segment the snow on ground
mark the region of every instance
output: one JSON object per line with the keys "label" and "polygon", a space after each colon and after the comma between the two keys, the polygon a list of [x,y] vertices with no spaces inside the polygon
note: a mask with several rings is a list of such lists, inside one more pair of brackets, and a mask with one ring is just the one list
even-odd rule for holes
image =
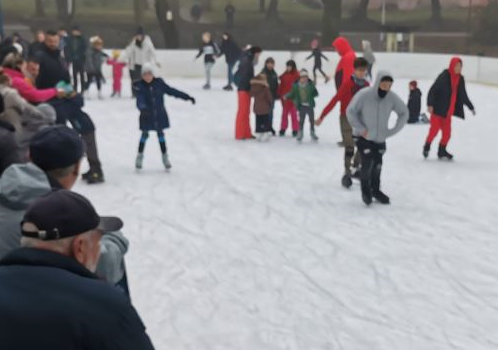
{"label": "snow on ground", "polygon": [[[234,141],[235,94],[221,91],[224,81],[216,81],[211,92],[201,90],[202,80],[171,79],[169,83],[196,96],[197,106],[169,98],[166,103],[173,127],[166,132],[173,169],[169,175],[162,168],[156,136],[152,134],[146,149],[144,168],[139,174],[133,168],[139,135],[137,113],[130,97],[119,100],[90,100],[86,107],[98,126],[98,140],[107,180],[106,184],[90,187],[80,182],[76,190],[90,197],[102,213],[121,215],[125,221],[125,232],[133,243],[127,261],[133,298],[157,349],[278,350],[353,349],[357,350],[394,349],[434,350],[445,349],[498,349],[498,257],[498,211],[498,158],[495,153],[498,122],[495,117],[497,92],[495,88],[469,84],[469,93],[477,108],[478,116],[454,121],[454,137],[449,148],[457,158],[452,164],[435,161],[435,149],[430,160],[424,162],[420,152],[428,126],[407,126],[402,133],[389,140],[383,176],[385,192],[392,197],[392,206],[366,208],[361,202],[358,184],[350,191],[340,188],[343,150],[336,145],[340,135],[336,110],[317,131],[321,142],[312,144],[307,137],[301,146],[289,137],[275,138],[267,143]],[[334,93],[331,85],[320,85],[319,111]],[[395,81],[395,90],[406,99],[408,80]],[[431,82],[421,81],[421,86],[425,94]],[[281,121],[277,108],[275,126]]]}

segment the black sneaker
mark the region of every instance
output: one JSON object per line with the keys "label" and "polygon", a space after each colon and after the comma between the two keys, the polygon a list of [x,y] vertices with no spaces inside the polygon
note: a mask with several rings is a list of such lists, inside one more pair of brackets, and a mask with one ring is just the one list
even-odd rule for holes
{"label": "black sneaker", "polygon": [[272,136],[276,136],[276,132],[272,127],[271,130]]}
{"label": "black sneaker", "polygon": [[285,135],[285,132],[287,131],[284,130],[280,130],[279,132],[279,136],[282,137],[286,136]]}
{"label": "black sneaker", "polygon": [[87,183],[90,184],[96,184],[103,183],[105,180],[102,172],[94,171],[92,171],[87,179]]}
{"label": "black sneaker", "polygon": [[441,160],[453,160],[454,156],[448,152],[447,153],[446,146],[444,146],[440,145],[439,147],[438,154],[438,158]]}
{"label": "black sneaker", "polygon": [[424,146],[423,151],[423,155],[425,159],[427,159],[429,155],[430,150],[430,146],[432,146],[428,143],[427,142]]}
{"label": "black sneaker", "polygon": [[223,87],[223,90],[228,91],[232,91],[233,89],[234,88],[230,85],[226,85],[228,86]]}
{"label": "black sneaker", "polygon": [[91,176],[91,172],[90,170],[88,171],[87,172],[82,174],[82,179],[86,181],[88,181],[88,180]]}
{"label": "black sneaker", "polygon": [[389,205],[390,203],[390,198],[382,192],[380,190],[378,191],[373,192],[373,198],[374,198],[380,203],[385,205]]}
{"label": "black sneaker", "polygon": [[362,198],[364,203],[368,206],[370,206],[372,203],[372,195],[369,193],[362,192]]}
{"label": "black sneaker", "polygon": [[350,175],[346,174],[342,177],[342,178],[341,182],[342,186],[349,189],[352,185],[353,183]]}
{"label": "black sneaker", "polygon": [[292,131],[292,135],[293,137],[297,137],[298,133],[298,131]]}

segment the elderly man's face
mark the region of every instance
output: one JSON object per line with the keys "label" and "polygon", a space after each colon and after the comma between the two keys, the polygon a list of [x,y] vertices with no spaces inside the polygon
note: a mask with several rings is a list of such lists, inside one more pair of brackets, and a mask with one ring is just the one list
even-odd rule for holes
{"label": "elderly man's face", "polygon": [[59,36],[57,35],[47,35],[45,41],[46,46],[52,50],[54,51],[58,49],[59,48],[60,40]]}

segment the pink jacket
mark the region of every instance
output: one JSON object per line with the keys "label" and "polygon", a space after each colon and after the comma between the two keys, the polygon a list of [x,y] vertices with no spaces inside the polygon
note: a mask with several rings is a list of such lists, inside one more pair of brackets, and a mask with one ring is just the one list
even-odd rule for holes
{"label": "pink jacket", "polygon": [[114,59],[108,59],[107,62],[107,64],[111,65],[113,70],[113,78],[116,80],[121,80],[123,75],[123,70],[126,65],[126,64]]}
{"label": "pink jacket", "polygon": [[42,89],[38,89],[31,85],[26,79],[22,72],[13,69],[3,68],[4,73],[10,77],[12,81],[12,87],[17,90],[22,97],[31,103],[40,103],[45,102],[57,96],[58,92],[56,88]]}

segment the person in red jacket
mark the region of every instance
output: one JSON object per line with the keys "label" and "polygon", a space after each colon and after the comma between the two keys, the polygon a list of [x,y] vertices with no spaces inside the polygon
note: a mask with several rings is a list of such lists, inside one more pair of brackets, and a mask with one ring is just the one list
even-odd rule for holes
{"label": "person in red jacket", "polygon": [[339,90],[340,86],[348,81],[352,75],[354,70],[354,62],[356,58],[356,55],[349,42],[345,37],[339,37],[334,40],[332,44],[333,46],[341,57],[341,58],[336,68],[335,77],[335,82],[337,91]]}
{"label": "person in red jacket", "polygon": [[112,66],[113,76],[113,91],[111,97],[115,97],[116,96],[121,97],[121,94],[123,70],[127,63],[119,62],[119,58],[121,54],[119,50],[114,50],[112,54],[112,58],[107,59],[107,64]]}
{"label": "person in red jacket", "polygon": [[[295,61],[289,60],[286,64],[286,70],[280,77],[280,84],[277,91],[278,96],[284,96],[291,92],[294,83],[299,80],[300,76],[299,72],[297,69]],[[288,126],[288,117],[290,113],[292,127],[292,133],[293,137],[297,136],[299,129],[299,123],[296,108],[292,100],[286,100],[282,99],[283,110],[282,113],[281,126],[279,134],[281,136],[285,136],[285,133]]]}
{"label": "person in red jacket", "polygon": [[[347,119],[346,114],[347,107],[356,93],[362,89],[369,86],[366,76],[368,71],[368,61],[363,58],[357,58],[354,62],[354,73],[340,88],[336,94],[322,112],[320,116],[315,123],[319,127],[325,118],[333,109],[338,102],[341,102],[340,120],[342,137],[345,148],[344,162],[345,170],[341,183],[344,187],[349,188],[352,186],[352,181],[353,173],[351,169],[351,164],[354,157],[353,167],[359,169],[359,156],[357,152],[355,155],[355,147],[352,128]],[[354,175],[359,177],[359,172],[357,169]]]}
{"label": "person in red jacket", "polygon": [[453,160],[453,155],[447,151],[446,147],[451,137],[451,125],[452,117],[455,116],[465,119],[463,106],[466,105],[472,112],[475,116],[475,109],[467,94],[464,77],[461,75],[462,67],[462,60],[458,57],[452,57],[449,68],[443,71],[432,86],[428,94],[427,102],[428,106],[428,111],[431,115],[430,124],[430,129],[423,150],[423,155],[426,159],[429,155],[431,144],[439,132],[442,131],[442,136],[439,147],[438,154],[439,159]]}

